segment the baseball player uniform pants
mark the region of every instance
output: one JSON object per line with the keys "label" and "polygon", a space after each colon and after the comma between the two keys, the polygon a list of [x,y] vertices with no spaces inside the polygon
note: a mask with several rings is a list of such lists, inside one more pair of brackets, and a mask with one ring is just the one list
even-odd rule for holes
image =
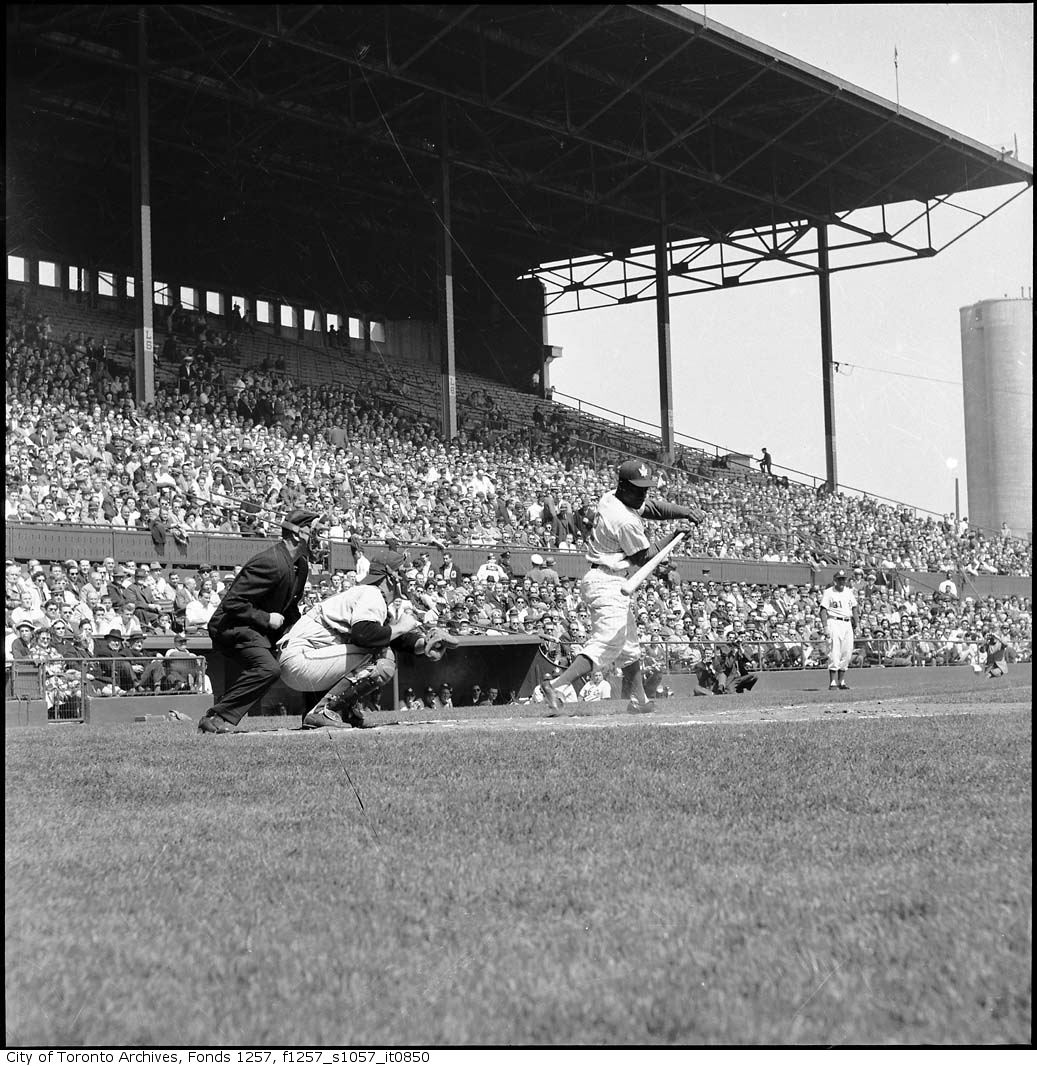
{"label": "baseball player uniform pants", "polygon": [[382,670],[391,678],[395,670],[395,655],[390,648],[372,650],[348,644],[338,644],[316,647],[299,640],[290,640],[283,646],[280,657],[281,679],[292,688],[304,692],[326,692],[353,671],[357,671],[378,659]]}
{"label": "baseball player uniform pants", "polygon": [[627,575],[594,567],[585,574],[580,585],[581,597],[589,608],[591,621],[590,634],[581,651],[595,666],[601,667],[614,662],[620,668],[639,660],[641,656],[639,638],[632,597],[623,593],[621,587]]}
{"label": "baseball player uniform pants", "polygon": [[827,628],[830,644],[828,669],[835,671],[844,671],[849,668],[850,658],[853,648],[853,629],[850,622],[834,619],[829,619]]}

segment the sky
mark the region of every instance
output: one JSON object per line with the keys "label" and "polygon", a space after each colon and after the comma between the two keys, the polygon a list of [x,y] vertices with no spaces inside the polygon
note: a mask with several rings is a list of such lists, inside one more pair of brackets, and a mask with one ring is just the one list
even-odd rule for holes
{"label": "sky", "polygon": [[[982,299],[1020,296],[1032,286],[1032,188],[935,258],[838,273],[831,280],[834,361],[842,364],[834,379],[837,468],[840,485],[937,513],[954,513],[956,477],[961,515],[968,515],[959,310]],[[1009,148],[1017,138],[1020,161],[1033,164],[1033,7],[1025,4],[775,5],[706,5],[708,18],[894,102],[898,92],[893,57],[897,51],[900,106],[983,144]],[[815,279],[798,280],[670,299],[674,430],[730,450],[758,455],[766,445],[776,466],[825,477],[818,286]],[[660,417],[655,304],[651,302],[548,317],[548,342],[564,350],[549,370],[551,383],[559,392],[659,426]],[[1005,200],[1005,189],[971,195],[968,206],[989,208]],[[703,5],[685,5],[701,14]]]}

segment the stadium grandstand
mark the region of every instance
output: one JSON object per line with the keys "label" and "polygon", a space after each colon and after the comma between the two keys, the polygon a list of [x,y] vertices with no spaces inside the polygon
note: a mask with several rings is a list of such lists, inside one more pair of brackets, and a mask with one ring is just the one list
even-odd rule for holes
{"label": "stadium grandstand", "polygon": [[[408,593],[424,618],[464,635],[533,636],[546,659],[560,664],[578,651],[588,623],[575,588],[598,497],[614,485],[617,462],[636,455],[660,471],[667,498],[706,510],[665,575],[649,581],[638,598],[643,641],[660,677],[699,670],[723,643],[738,641],[759,671],[824,667],[819,593],[837,567],[846,570],[862,607],[855,667],[983,666],[986,637],[996,632],[1015,663],[1032,656],[1032,543],[892,501],[838,489],[833,436],[824,473],[762,472],[717,444],[680,437],[671,424],[643,427],[552,392],[542,323],[557,301],[628,299],[631,271],[648,280],[639,297],[664,302],[695,282],[703,242],[718,250],[752,227],[774,239],[743,284],[848,268],[865,245],[891,257],[936,255],[932,242],[865,232],[854,212],[909,198],[931,218],[959,191],[1031,183],[1029,168],[881,103],[679,8],[635,6],[452,8],[10,5],[5,487],[8,694],[43,699],[51,718],[80,718],[85,696],[207,691],[205,625],[239,564],[261,549],[293,506],[317,507],[326,517],[331,556],[306,592],[307,605],[351,584],[363,553],[394,539],[409,551]],[[632,153],[647,100],[690,142],[724,131],[726,157],[700,174],[674,146]],[[121,677],[95,669],[98,643],[114,629],[146,638],[135,670]],[[736,88],[792,123],[773,138],[725,103]],[[711,73],[714,98],[689,111],[676,90],[691,58]],[[621,80],[632,26],[655,61],[640,85]],[[154,669],[188,636],[198,669]],[[773,191],[774,162],[796,158],[785,188]],[[578,184],[611,173],[609,198]],[[835,130],[855,131],[862,155],[847,151]],[[477,577],[488,558],[503,567],[504,579]],[[789,250],[809,231],[808,256]],[[611,85],[613,104],[590,106]],[[461,572],[443,576],[448,554]]]}

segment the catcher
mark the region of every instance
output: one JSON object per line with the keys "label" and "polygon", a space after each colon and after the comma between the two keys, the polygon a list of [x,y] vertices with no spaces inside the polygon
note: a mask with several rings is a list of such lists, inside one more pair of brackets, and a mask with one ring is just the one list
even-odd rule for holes
{"label": "catcher", "polygon": [[407,557],[390,549],[383,558],[374,559],[363,581],[346,591],[332,595],[306,612],[279,642],[281,680],[296,690],[325,693],[303,719],[303,729],[370,727],[361,705],[393,678],[396,668],[394,649],[408,651],[435,661],[441,659],[447,649],[458,645],[458,640],[444,630],[424,630],[405,599],[400,599],[399,570]]}

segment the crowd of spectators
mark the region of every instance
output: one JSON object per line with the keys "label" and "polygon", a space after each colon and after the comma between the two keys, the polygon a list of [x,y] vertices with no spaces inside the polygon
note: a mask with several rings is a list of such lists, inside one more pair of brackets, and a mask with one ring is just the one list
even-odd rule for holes
{"label": "crowd of spectators", "polygon": [[[38,667],[48,709],[60,708],[61,716],[75,716],[82,695],[173,694],[211,691],[205,672],[204,657],[187,650],[188,633],[203,634],[205,624],[198,624],[218,602],[214,592],[205,597],[205,580],[199,588],[194,577],[186,578],[187,595],[180,595],[181,577],[176,573],[167,582],[159,564],[135,568],[133,575],[122,565],[69,560],[46,566],[32,559],[26,568],[9,559],[6,566],[5,661],[8,665],[31,663]],[[163,651],[145,651],[146,636],[170,636],[172,646]]]}
{"label": "crowd of spectators", "polygon": [[[327,510],[331,536],[359,545],[395,540],[415,547],[409,594],[428,619],[460,632],[537,633],[548,657],[562,664],[586,635],[587,619],[572,579],[559,578],[547,553],[581,552],[593,522],[595,501],[615,484],[614,464],[578,444],[573,412],[561,408],[514,426],[487,390],[464,397],[460,433],[449,441],[407,407],[406,388],[359,392],[339,384],[300,386],[276,364],[238,368],[237,328],[221,333],[201,316],[173,309],[153,404],[135,404],[129,370],[130,339],[54,333],[48,315],[23,303],[7,310],[6,521],[148,530],[158,550],[169,536],[183,543],[198,532],[264,536],[285,511],[303,503]],[[925,665],[974,661],[988,631],[1005,639],[1010,658],[1029,658],[1031,611],[1029,599],[966,596],[969,574],[1030,575],[1032,546],[1004,528],[995,535],[865,498],[821,493],[764,474],[733,478],[685,462],[663,474],[665,498],[702,506],[707,520],[687,537],[689,555],[852,566],[862,608],[856,666]],[[110,636],[200,635],[234,572],[170,572],[159,561],[141,565],[105,560],[7,566],[8,658],[35,657],[55,678],[62,647],[107,647]],[[671,668],[697,669],[720,645],[737,640],[747,661],[762,669],[821,665],[820,588],[664,583],[656,580],[644,589],[640,619],[647,655]],[[465,576],[450,562],[434,568],[426,545],[487,547],[487,563]],[[963,591],[910,589],[903,574],[954,572],[964,578]],[[102,687],[123,691],[173,684],[154,670],[136,669],[129,688],[110,670]],[[306,593],[311,602],[349,585],[357,575],[342,570],[321,576]],[[511,573],[509,546],[532,550],[533,570],[518,578]]]}
{"label": "crowd of spectators", "polygon": [[[411,544],[504,545],[564,552],[582,550],[600,493],[614,486],[614,462],[579,445],[574,434],[575,413],[559,407],[536,425],[512,425],[487,391],[481,390],[461,403],[461,432],[449,442],[399,400],[400,389],[364,395],[343,385],[301,386],[274,365],[231,370],[238,353],[233,333],[216,331],[200,316],[179,312],[164,348],[177,364],[157,386],[154,404],[135,404],[125,354],[129,338],[53,337],[46,314],[14,308],[7,324],[7,410],[5,514],[7,521],[138,528],[183,540],[195,532],[263,533],[263,516],[303,502],[328,509],[334,537],[379,541],[391,535]],[[708,519],[688,537],[681,554],[798,563],[859,563],[868,570],[1030,575],[1033,566],[1030,544],[1003,531],[992,535],[904,508],[838,493],[817,495],[805,486],[765,476],[715,477],[701,467],[667,471],[663,491],[669,499],[703,506]]]}

